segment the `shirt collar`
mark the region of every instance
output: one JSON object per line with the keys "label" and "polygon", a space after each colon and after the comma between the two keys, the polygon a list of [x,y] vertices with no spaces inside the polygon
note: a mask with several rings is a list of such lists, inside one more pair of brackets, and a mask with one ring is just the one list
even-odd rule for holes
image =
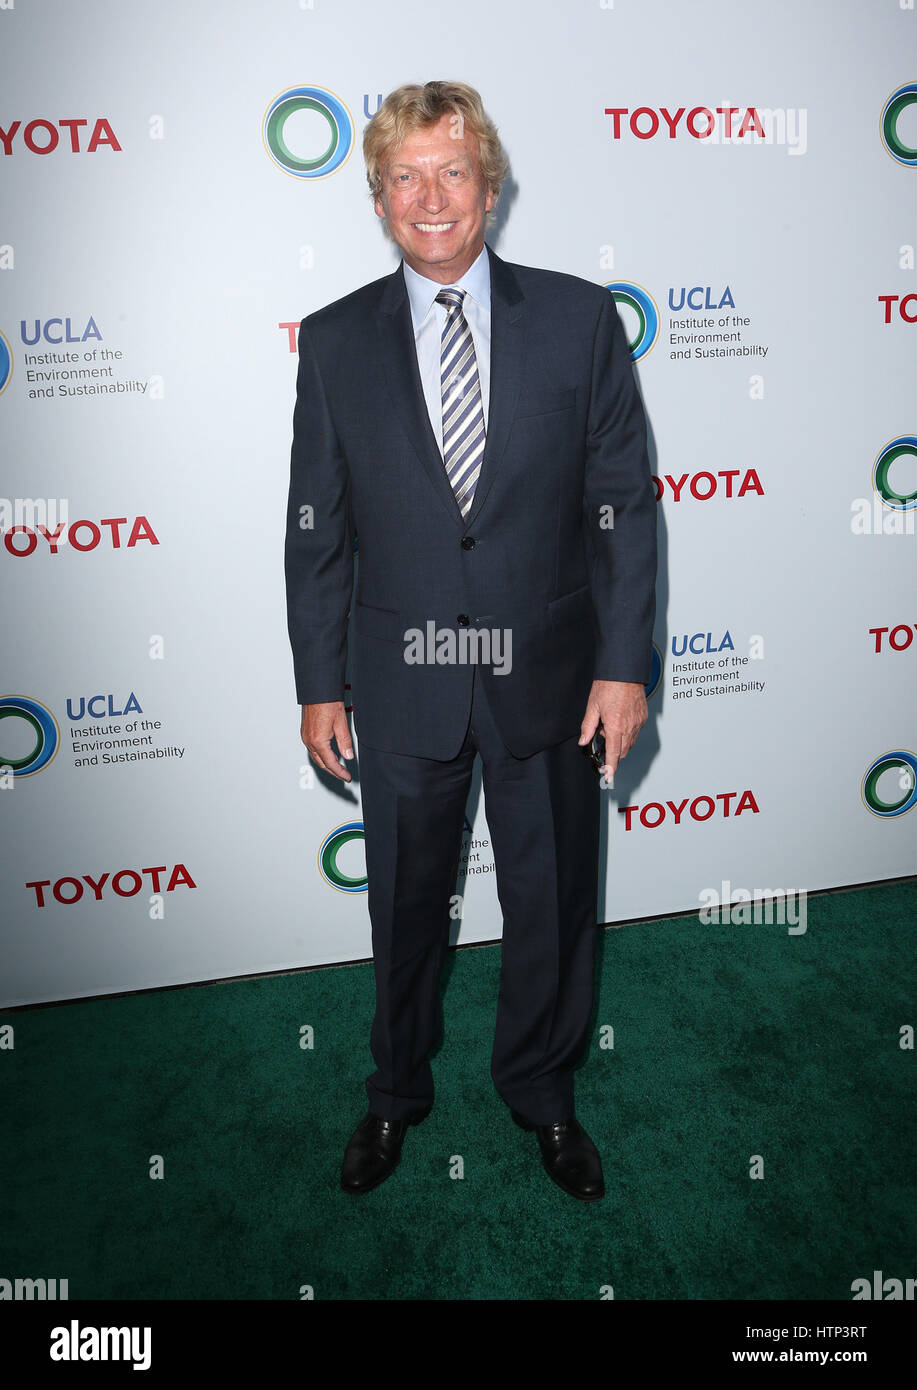
{"label": "shirt collar", "polygon": [[[417,273],[406,262],[402,262],[405,281],[410,301],[413,325],[416,334],[432,308],[437,292],[450,286],[443,285]],[[486,244],[479,255],[466,272],[455,282],[454,287],[466,290],[466,296],[485,308],[489,304],[490,288],[490,265]]]}

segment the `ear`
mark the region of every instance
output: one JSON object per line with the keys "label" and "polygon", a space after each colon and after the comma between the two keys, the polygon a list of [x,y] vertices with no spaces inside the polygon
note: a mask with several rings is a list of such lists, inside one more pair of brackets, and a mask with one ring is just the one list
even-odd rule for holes
{"label": "ear", "polygon": [[492,189],[489,189],[486,195],[485,202],[485,211],[489,213],[492,211],[496,201],[495,195]]}
{"label": "ear", "polygon": [[380,197],[376,197],[374,200],[373,206],[377,217],[384,219],[385,215],[385,211]]}

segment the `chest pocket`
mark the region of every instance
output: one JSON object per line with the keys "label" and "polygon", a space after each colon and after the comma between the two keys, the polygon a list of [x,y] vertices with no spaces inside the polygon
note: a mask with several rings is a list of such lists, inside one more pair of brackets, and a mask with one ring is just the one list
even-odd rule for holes
{"label": "chest pocket", "polygon": [[549,388],[544,390],[524,392],[520,395],[515,415],[517,419],[570,409],[575,405],[576,395],[576,387],[569,388]]}

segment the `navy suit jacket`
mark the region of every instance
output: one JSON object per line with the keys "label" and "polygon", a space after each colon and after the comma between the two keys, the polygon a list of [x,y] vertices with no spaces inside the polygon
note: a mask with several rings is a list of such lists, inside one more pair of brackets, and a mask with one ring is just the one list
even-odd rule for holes
{"label": "navy suit jacket", "polygon": [[[349,616],[354,615],[351,687],[358,740],[380,750],[444,760],[457,755],[467,731],[474,665],[438,663],[430,646],[424,664],[407,662],[408,632],[500,632],[504,673],[485,663],[477,667],[503,740],[514,756],[523,757],[578,734],[592,679],[647,682],[650,674],[656,559],[656,504],[646,449],[646,425],[623,328],[610,292],[582,278],[506,263],[488,247],[491,272],[491,360],[487,443],[470,513],[463,519],[449,482],[423,397],[404,273],[400,268],[301,321],[285,559],[289,626],[298,701],[302,704],[343,700]],[[360,551],[354,593],[354,538]]]}

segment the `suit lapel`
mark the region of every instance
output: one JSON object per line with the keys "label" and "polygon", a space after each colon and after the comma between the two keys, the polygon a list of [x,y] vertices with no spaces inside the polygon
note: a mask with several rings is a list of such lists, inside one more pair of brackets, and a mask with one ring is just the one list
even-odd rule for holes
{"label": "suit lapel", "polygon": [[474,521],[486,500],[507,443],[524,374],[524,297],[510,268],[488,247],[491,275],[491,339],[488,420],[486,442],[472,507],[467,518],[463,518],[445,471],[442,457],[429,417],[419,373],[409,301],[401,266],[385,281],[377,320],[379,355],[383,363],[393,405],[402,422],[410,442],[454,524],[462,530]]}
{"label": "suit lapel", "polygon": [[508,440],[524,375],[525,333],[524,298],[515,276],[509,267],[488,247],[491,275],[491,339],[489,400],[487,433],[480,476],[476,485],[473,503],[465,523],[468,527],[475,521],[483,506],[494,480]]}
{"label": "suit lapel", "polygon": [[401,266],[387,281],[380,304],[378,326],[380,342],[379,353],[384,366],[392,403],[400,418],[409,440],[453,522],[460,528],[465,524],[447,476],[437,441],[431,425],[419,373],[410,306]]}

